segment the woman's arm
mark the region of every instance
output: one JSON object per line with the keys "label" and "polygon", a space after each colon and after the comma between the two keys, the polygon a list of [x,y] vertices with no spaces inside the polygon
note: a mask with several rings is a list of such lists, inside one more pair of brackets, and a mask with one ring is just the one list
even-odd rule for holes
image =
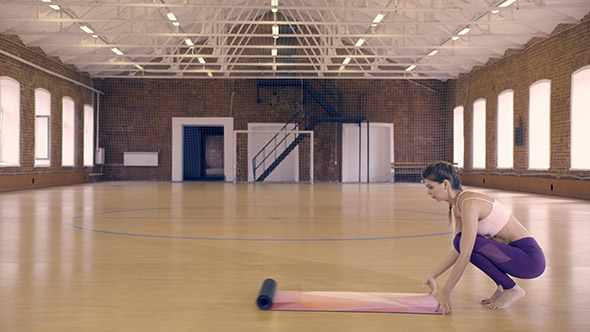
{"label": "woman's arm", "polygon": [[422,286],[422,289],[427,286],[429,286],[431,290],[428,294],[433,295],[436,291],[436,283],[435,279],[449,269],[456,261],[459,256],[456,250],[452,250],[445,261],[436,269],[431,274],[427,276]]}
{"label": "woman's arm", "polygon": [[[446,258],[431,274],[427,276],[422,286],[423,290],[425,286],[429,286],[431,290],[429,294],[432,295],[436,293],[436,283],[435,279],[437,278],[449,269],[456,261],[459,256],[458,252],[453,249]],[[455,237],[459,231],[460,233],[462,226],[462,222],[460,217],[458,218],[451,212],[449,212],[450,216],[449,217],[453,216],[454,220],[454,235]],[[451,209],[451,206],[448,208]]]}
{"label": "woman's arm", "polygon": [[462,204],[462,216],[461,214],[462,223],[460,247],[460,252],[451,271],[451,273],[440,294],[437,298],[439,304],[443,309],[443,313],[448,314],[452,312],[452,306],[450,300],[450,294],[462,276],[470,260],[477,234],[477,223],[479,219],[479,215],[478,202],[469,201]]}
{"label": "woman's arm", "polygon": [[459,254],[456,250],[452,250],[445,261],[442,262],[440,266],[431,273],[429,277],[431,277],[435,279],[449,269],[457,260],[459,256]]}

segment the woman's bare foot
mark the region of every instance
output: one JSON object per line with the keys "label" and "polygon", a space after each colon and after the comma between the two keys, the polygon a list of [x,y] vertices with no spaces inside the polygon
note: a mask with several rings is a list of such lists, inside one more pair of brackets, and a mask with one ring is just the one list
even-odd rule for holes
{"label": "woman's bare foot", "polygon": [[503,289],[502,285],[498,285],[496,291],[492,294],[493,295],[489,298],[484,299],[480,302],[485,305],[495,302],[503,293]]}
{"label": "woman's bare foot", "polygon": [[522,288],[517,285],[515,285],[512,289],[504,290],[497,300],[491,303],[487,304],[488,307],[492,309],[506,309],[512,304],[520,299],[525,296],[525,292]]}

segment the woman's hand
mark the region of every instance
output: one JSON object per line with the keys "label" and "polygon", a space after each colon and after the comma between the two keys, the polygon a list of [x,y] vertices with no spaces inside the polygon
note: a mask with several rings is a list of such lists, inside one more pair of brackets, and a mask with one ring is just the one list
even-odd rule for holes
{"label": "woman's hand", "polygon": [[425,280],[423,284],[421,289],[423,289],[427,286],[431,288],[429,295],[433,296],[434,295],[438,303],[437,307],[435,312],[438,312],[440,308],[444,315],[448,315],[452,313],[452,304],[450,300],[450,293],[444,290],[440,294],[436,294],[436,282],[434,277],[428,276]]}
{"label": "woman's hand", "polygon": [[435,295],[436,300],[437,298],[438,305],[436,310],[434,311],[438,311],[440,309],[441,309],[444,315],[448,315],[452,313],[452,304],[450,298],[450,292],[445,291],[444,287],[443,289],[440,293],[440,294]]}
{"label": "woman's hand", "polygon": [[428,276],[423,283],[421,289],[423,289],[427,286],[429,286],[430,290],[429,295],[431,295],[431,296],[436,293],[436,282],[434,277],[430,276]]}

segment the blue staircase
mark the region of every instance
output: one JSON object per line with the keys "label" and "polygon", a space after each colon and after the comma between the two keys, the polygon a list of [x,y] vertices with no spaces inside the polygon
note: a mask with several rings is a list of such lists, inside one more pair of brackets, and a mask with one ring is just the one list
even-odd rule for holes
{"label": "blue staircase", "polygon": [[[306,108],[304,112],[299,111],[280,129],[287,134],[279,133],[275,134],[260,151],[256,154],[252,160],[252,168],[255,181],[264,181],[287,157],[300,143],[304,140],[305,136],[294,132],[300,130],[313,130],[316,125],[321,122],[361,122],[367,119],[363,116],[355,117],[342,117],[339,111],[331,105],[321,93],[317,91],[310,82],[303,80],[297,80],[282,79],[278,80],[258,80],[258,87],[268,87],[287,86],[300,87],[316,101],[327,114],[324,118],[315,116],[312,108]],[[279,154],[276,150],[287,145]],[[278,138],[280,134],[283,138]],[[271,163],[267,167],[266,163]],[[291,143],[287,143],[292,139]]]}

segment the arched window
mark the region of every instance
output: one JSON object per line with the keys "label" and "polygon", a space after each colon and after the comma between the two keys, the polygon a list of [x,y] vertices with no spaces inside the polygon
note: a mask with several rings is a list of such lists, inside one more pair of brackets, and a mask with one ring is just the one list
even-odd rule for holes
{"label": "arched window", "polygon": [[590,140],[590,65],[580,69],[572,74],[571,101],[571,141],[570,164],[570,168],[575,169],[590,170],[590,155],[588,147]]}
{"label": "arched window", "polygon": [[35,166],[50,166],[50,131],[51,99],[50,93],[44,89],[39,88],[35,90]]}
{"label": "arched window", "polygon": [[550,166],[550,106],[551,84],[550,80],[542,80],[531,85],[529,96],[529,133],[528,142],[529,144],[528,169],[538,169],[547,170]]}
{"label": "arched window", "polygon": [[0,166],[20,166],[20,83],[9,77],[0,77]]}
{"label": "arched window", "polygon": [[453,160],[457,167],[462,168],[464,165],[464,110],[463,106],[457,106],[454,110],[454,119],[453,138],[454,136],[453,147],[454,155]]}
{"label": "arched window", "polygon": [[62,166],[75,166],[75,107],[73,99],[69,97],[64,97],[62,101]]}
{"label": "arched window", "polygon": [[84,138],[83,136],[84,143],[84,147],[83,152],[84,156],[83,160],[84,162],[84,166],[93,166],[94,162],[94,150],[93,145],[94,139],[94,119],[93,106],[86,104],[84,107]]}
{"label": "arched window", "polygon": [[473,166],[474,170],[475,168],[482,169],[486,167],[486,100],[482,98],[475,101],[473,105]]}
{"label": "arched window", "polygon": [[514,92],[511,90],[507,90],[498,95],[498,108],[497,131],[498,135],[497,148],[497,168],[513,168],[513,159],[514,121],[513,102]]}

